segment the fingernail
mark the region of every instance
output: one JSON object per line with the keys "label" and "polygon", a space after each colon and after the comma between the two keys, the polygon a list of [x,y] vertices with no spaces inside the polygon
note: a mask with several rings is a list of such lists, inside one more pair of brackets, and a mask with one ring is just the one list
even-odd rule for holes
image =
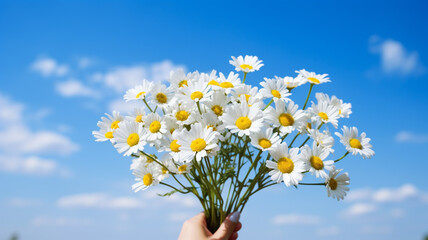
{"label": "fingernail", "polygon": [[231,215],[229,219],[233,222],[236,223],[239,221],[240,217],[240,213],[241,212],[237,211],[235,212]]}

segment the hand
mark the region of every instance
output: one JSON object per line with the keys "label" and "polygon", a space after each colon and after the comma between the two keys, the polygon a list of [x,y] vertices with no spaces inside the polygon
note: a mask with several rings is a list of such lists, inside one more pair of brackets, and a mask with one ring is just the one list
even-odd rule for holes
{"label": "hand", "polygon": [[241,229],[242,225],[239,221],[240,215],[239,211],[233,213],[228,215],[217,231],[213,234],[207,229],[207,225],[204,213],[200,213],[184,222],[181,232],[179,236],[178,240],[235,240],[239,237],[237,232]]}

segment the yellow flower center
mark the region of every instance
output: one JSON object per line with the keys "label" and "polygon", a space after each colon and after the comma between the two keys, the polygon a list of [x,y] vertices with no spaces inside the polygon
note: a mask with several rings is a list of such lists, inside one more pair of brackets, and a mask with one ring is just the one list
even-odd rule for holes
{"label": "yellow flower center", "polygon": [[144,175],[143,180],[143,184],[147,186],[151,185],[153,182],[153,177],[151,173],[146,173],[148,174]]}
{"label": "yellow flower center", "polygon": [[113,138],[113,132],[106,132],[105,135],[106,138],[111,139]]}
{"label": "yellow flower center", "polygon": [[[147,158],[146,163],[148,163],[149,164],[154,162],[155,161],[151,158]],[[149,154],[153,157],[155,156],[153,154]]]}
{"label": "yellow flower center", "polygon": [[336,189],[338,185],[337,181],[333,178],[332,177],[329,181],[328,185],[330,186],[331,190],[336,190]]}
{"label": "yellow flower center", "polygon": [[207,125],[207,129],[212,128],[213,131],[217,131],[216,126],[214,125]]}
{"label": "yellow flower center", "polygon": [[215,80],[211,80],[208,84],[208,85],[212,85],[219,86],[219,83]]}
{"label": "yellow flower center", "polygon": [[350,139],[349,143],[352,148],[355,148],[362,149],[362,147],[361,142],[357,139],[353,138],[351,139]]}
{"label": "yellow flower center", "polygon": [[261,139],[259,139],[259,145],[263,148],[265,149],[271,147],[272,145],[271,141],[269,139],[263,138]]}
{"label": "yellow flower center", "polygon": [[187,80],[183,80],[179,82],[179,86],[180,88],[184,86],[188,86]]}
{"label": "yellow flower center", "polygon": [[240,64],[240,68],[245,69],[249,69],[250,70],[254,68],[250,65],[246,64],[242,64],[241,66]]}
{"label": "yellow flower center", "polygon": [[281,96],[280,92],[276,90],[272,90],[271,92],[273,96],[277,98],[281,98]]}
{"label": "yellow flower center", "polygon": [[339,115],[343,113],[342,112],[340,108],[339,111]]}
{"label": "yellow flower center", "polygon": [[178,170],[180,173],[185,172],[186,172],[187,168],[187,167],[186,163],[185,165],[181,165],[178,169]]}
{"label": "yellow flower center", "polygon": [[193,92],[190,96],[190,97],[192,100],[199,99],[199,100],[203,97],[203,93],[199,91],[197,91]]}
{"label": "yellow flower center", "polygon": [[293,125],[294,121],[294,120],[293,116],[287,113],[283,113],[278,117],[279,121],[282,126],[289,126]]}
{"label": "yellow flower center", "polygon": [[[252,96],[248,94],[244,94],[247,102],[248,104],[249,98]],[[243,94],[239,94],[238,97],[239,97]]]}
{"label": "yellow flower center", "polygon": [[161,123],[160,122],[155,120],[156,121],[154,121],[150,124],[149,129],[151,133],[155,133],[159,131],[161,127]]}
{"label": "yellow flower center", "polygon": [[214,113],[218,116],[221,116],[223,113],[223,108],[221,106],[217,105],[216,105],[211,108]]}
{"label": "yellow flower center", "polygon": [[311,77],[306,78],[312,83],[317,84],[321,83],[320,82],[317,78]]}
{"label": "yellow flower center", "polygon": [[158,93],[156,96],[157,101],[160,103],[162,103],[162,104],[167,102],[167,96],[163,93]]}
{"label": "yellow flower center", "polygon": [[175,152],[179,152],[180,151],[179,148],[181,145],[177,144],[177,141],[179,140],[173,140],[170,145],[170,147],[171,151]]}
{"label": "yellow flower center", "polygon": [[138,145],[139,139],[139,135],[137,133],[133,133],[129,135],[127,139],[127,144],[131,147],[136,145],[137,143]]}
{"label": "yellow flower center", "polygon": [[220,85],[220,87],[225,88],[233,88],[234,86],[232,83],[228,82],[222,82]]}
{"label": "yellow flower center", "polygon": [[322,160],[317,156],[312,156],[310,159],[310,161],[311,165],[314,169],[319,170],[323,169],[324,165]]}
{"label": "yellow flower center", "polygon": [[175,128],[171,128],[170,131],[171,135],[175,130]]}
{"label": "yellow flower center", "polygon": [[309,121],[306,125],[307,130],[308,129],[312,129],[312,125]]}
{"label": "yellow flower center", "polygon": [[239,129],[244,130],[250,128],[252,123],[250,119],[248,117],[244,116],[245,117],[240,117],[236,120],[235,124]]}
{"label": "yellow flower center", "polygon": [[190,114],[186,111],[184,110],[180,110],[182,111],[178,111],[176,114],[176,119],[180,121],[184,121],[187,120]]}
{"label": "yellow flower center", "polygon": [[135,119],[136,122],[138,122],[142,123],[143,122],[142,117],[142,115],[137,115]]}
{"label": "yellow flower center", "polygon": [[328,115],[327,114],[323,112],[319,112],[318,115],[319,117],[325,121],[328,121]]}
{"label": "yellow flower center", "polygon": [[164,174],[164,175],[168,173],[168,169],[167,169],[163,167],[162,170],[162,174]]}
{"label": "yellow flower center", "polygon": [[285,157],[283,157],[279,159],[277,163],[277,166],[280,172],[281,171],[283,173],[291,173],[294,169],[294,165],[293,161],[289,158]]}
{"label": "yellow flower center", "polygon": [[120,121],[113,121],[111,124],[110,128],[115,129],[119,128],[118,123],[119,125]]}
{"label": "yellow flower center", "polygon": [[207,145],[204,139],[200,138],[196,138],[198,139],[193,140],[191,143],[190,147],[192,151],[197,152],[202,151]]}
{"label": "yellow flower center", "polygon": [[136,96],[136,98],[140,98],[140,96],[145,94],[144,90],[143,92],[138,93]]}

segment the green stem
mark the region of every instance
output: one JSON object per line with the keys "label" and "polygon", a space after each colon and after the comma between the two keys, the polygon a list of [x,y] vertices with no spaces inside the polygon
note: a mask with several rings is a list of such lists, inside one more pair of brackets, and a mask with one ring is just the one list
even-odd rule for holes
{"label": "green stem", "polygon": [[312,89],[314,84],[310,84],[310,88],[306,99],[305,103],[303,107],[303,110],[307,109],[306,108],[307,103],[309,99],[311,92]]}
{"label": "green stem", "polygon": [[294,142],[300,134],[301,133],[297,133],[293,139],[289,146],[289,148],[291,148]]}
{"label": "green stem", "polygon": [[143,100],[143,101],[148,108],[152,113],[154,112],[150,107],[147,102],[145,98],[145,96]]}
{"label": "green stem", "polygon": [[343,156],[338,159],[334,161],[335,163],[341,160],[349,154],[349,152],[346,152]]}
{"label": "green stem", "polygon": [[243,82],[244,84],[246,79],[247,73],[248,72],[244,72],[244,76],[242,84]]}
{"label": "green stem", "polygon": [[263,111],[269,107],[273,102],[273,100],[274,102],[273,97],[268,104],[267,104],[263,110]]}
{"label": "green stem", "polygon": [[326,185],[326,183],[299,183],[299,185]]}

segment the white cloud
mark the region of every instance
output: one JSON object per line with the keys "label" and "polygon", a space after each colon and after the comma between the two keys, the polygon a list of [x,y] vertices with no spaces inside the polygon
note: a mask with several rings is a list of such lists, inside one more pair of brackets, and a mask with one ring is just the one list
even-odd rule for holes
{"label": "white cloud", "polygon": [[428,141],[428,134],[415,133],[408,131],[402,131],[398,133],[397,134],[395,138],[396,141],[402,143],[400,142],[418,143],[427,143]]}
{"label": "white cloud", "polygon": [[394,74],[405,75],[420,74],[424,72],[424,68],[422,64],[419,59],[418,53],[415,51],[409,52],[403,45],[403,44],[395,40],[389,39],[384,40],[377,36],[372,36],[370,39],[370,48],[372,53],[379,54],[381,58],[381,67],[383,72],[390,75]]}
{"label": "white cloud", "polygon": [[418,189],[412,185],[411,184],[407,184],[397,189],[392,189],[384,188],[374,192],[373,196],[373,200],[377,202],[401,202],[409,198],[414,197],[418,195]]}
{"label": "white cloud", "polygon": [[363,226],[360,230],[360,233],[365,234],[371,235],[375,234],[379,234],[383,235],[385,234],[389,234],[392,232],[392,228],[389,226],[384,226],[374,225],[376,226],[370,225],[365,225],[367,226]]}
{"label": "white cloud", "polygon": [[169,205],[174,204],[181,206],[192,208],[197,207],[199,207],[199,202],[194,198],[188,195],[184,195],[180,194],[177,193],[170,196],[161,197],[157,195],[160,192],[159,189],[157,190],[148,190],[144,191],[143,196],[143,198],[150,199],[157,199],[159,204],[165,204]]}
{"label": "white cloud", "polygon": [[101,81],[105,83],[105,85],[113,89],[117,92],[122,93],[128,89],[140,84],[143,79],[145,79],[156,82],[160,82],[166,80],[172,70],[175,70],[179,68],[186,68],[181,65],[174,65],[170,60],[164,60],[164,61],[152,64],[139,65],[118,67],[104,74],[97,73],[92,76],[95,81]]}
{"label": "white cloud", "polygon": [[84,69],[89,67],[93,65],[96,62],[92,59],[87,57],[82,57],[80,58],[79,58],[77,63],[78,63],[79,68]]}
{"label": "white cloud", "polygon": [[4,156],[0,156],[0,170],[7,172],[20,173],[35,175],[50,175],[54,173],[59,171],[59,166],[55,163],[57,162],[47,159],[40,158],[36,156],[32,156],[23,158],[19,157]]}
{"label": "white cloud", "polygon": [[376,205],[372,204],[362,203],[358,203],[354,204],[344,211],[343,214],[346,216],[358,216],[363,215],[376,211],[377,209]]}
{"label": "white cloud", "polygon": [[31,131],[24,121],[24,105],[12,101],[0,93],[0,135],[2,136],[0,139],[0,149],[5,153],[16,155],[24,154],[47,153],[59,154],[66,155],[76,151],[80,148],[78,145],[65,136],[55,132],[43,130],[41,131]]}
{"label": "white cloud", "polygon": [[191,218],[194,214],[193,212],[173,212],[168,215],[168,220],[175,222],[182,222],[186,220],[187,219]]}
{"label": "white cloud", "polygon": [[63,76],[68,73],[69,69],[67,65],[63,64],[59,64],[55,59],[47,57],[37,59],[31,66],[31,69],[37,72],[46,77],[51,76]]}
{"label": "white cloud", "polygon": [[285,214],[281,215],[278,215],[273,218],[272,221],[273,224],[278,225],[298,224],[307,225],[317,224],[321,222],[321,218],[317,216],[308,215],[292,214]]}
{"label": "white cloud", "polygon": [[61,95],[65,97],[83,96],[90,97],[98,97],[99,95],[97,92],[85,86],[79,81],[75,79],[70,79],[70,80],[62,82],[58,82],[55,87],[56,87],[57,92]]}
{"label": "white cloud", "polygon": [[144,207],[143,206],[141,199],[130,197],[113,197],[107,194],[103,193],[90,193],[88,194],[80,194],[62,197],[57,201],[57,205],[61,207],[68,208],[98,208],[121,209],[131,209]]}
{"label": "white cloud", "polygon": [[339,234],[340,233],[340,229],[336,226],[330,226],[332,227],[327,227],[319,228],[316,233],[318,236],[322,237],[326,237],[335,236]]}

